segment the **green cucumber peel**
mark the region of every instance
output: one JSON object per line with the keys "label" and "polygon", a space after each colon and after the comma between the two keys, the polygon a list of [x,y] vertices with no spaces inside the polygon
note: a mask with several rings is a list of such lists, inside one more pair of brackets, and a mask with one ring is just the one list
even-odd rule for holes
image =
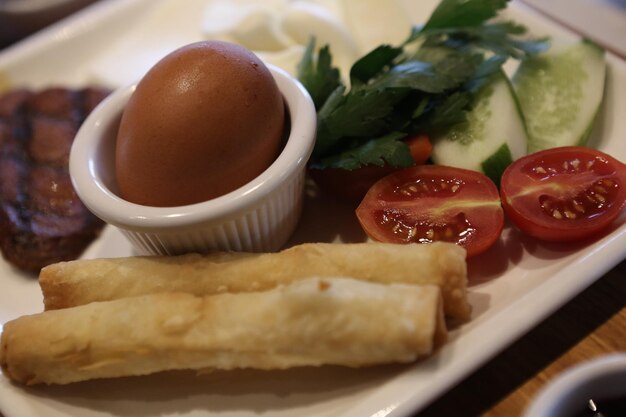
{"label": "green cucumber peel", "polygon": [[513,157],[510,149],[508,145],[505,143],[490,156],[481,163],[481,170],[499,187],[501,177],[504,171],[513,161]]}

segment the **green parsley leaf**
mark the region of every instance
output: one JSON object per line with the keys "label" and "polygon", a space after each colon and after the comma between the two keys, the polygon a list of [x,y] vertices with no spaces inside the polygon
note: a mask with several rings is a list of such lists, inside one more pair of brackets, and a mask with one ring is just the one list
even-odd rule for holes
{"label": "green parsley leaf", "polygon": [[342,85],[340,73],[338,69],[332,66],[332,58],[328,44],[321,48],[317,55],[317,60],[314,56],[315,45],[316,43],[313,37],[309,42],[301,60],[297,67],[297,77],[310,94],[317,109],[322,106],[328,97],[338,86]]}
{"label": "green parsley leaf", "polygon": [[400,101],[409,91],[398,89],[356,89],[341,97],[333,97],[333,104],[325,108],[323,114],[318,114],[318,132],[316,144],[314,150],[314,157],[326,156],[331,151],[345,149],[345,144],[341,142],[341,138],[366,137],[372,137],[383,133],[389,126],[388,118],[394,109],[394,105]]}
{"label": "green parsley leaf", "polygon": [[437,134],[443,132],[467,121],[466,114],[469,107],[472,101],[472,95],[467,91],[457,91],[449,95],[444,95],[432,98],[430,103],[431,111],[419,115],[413,123],[414,129],[423,132],[430,134]]}
{"label": "green parsley leaf", "polygon": [[381,45],[370,52],[355,62],[352,67],[350,73],[350,77],[352,86],[357,86],[361,84],[365,84],[386,68],[392,65],[394,59],[398,57],[403,52],[403,48],[394,47],[387,45]]}
{"label": "green parsley leaf", "polygon": [[499,23],[487,24],[478,27],[462,28],[451,28],[431,31],[426,38],[425,44],[429,46],[444,46],[456,49],[466,49],[490,51],[496,54],[513,57],[517,59],[523,59],[525,56],[535,54],[543,51],[549,47],[549,41],[545,38],[530,40],[523,40],[518,37],[526,32],[526,28],[511,22],[497,22]]}
{"label": "green parsley leaf", "polygon": [[349,170],[357,169],[365,165],[369,165],[382,166],[386,164],[398,167],[407,167],[414,164],[408,145],[401,140],[407,136],[406,133],[398,132],[393,132],[384,136],[368,140],[359,144],[359,145],[335,155],[322,159],[311,167],[314,169],[337,168]]}
{"label": "green parsley leaf", "polygon": [[414,59],[397,64],[384,74],[373,81],[368,87],[381,89],[394,88],[408,88],[429,93],[440,93],[450,89],[456,88],[471,78],[482,59],[479,55],[466,53],[451,53],[446,55],[440,60],[433,63]]}
{"label": "green parsley leaf", "polygon": [[480,26],[486,21],[496,16],[497,12],[506,7],[507,0],[442,0],[435,10],[434,10],[426,24],[421,28],[420,33],[426,33],[432,29],[453,28]]}

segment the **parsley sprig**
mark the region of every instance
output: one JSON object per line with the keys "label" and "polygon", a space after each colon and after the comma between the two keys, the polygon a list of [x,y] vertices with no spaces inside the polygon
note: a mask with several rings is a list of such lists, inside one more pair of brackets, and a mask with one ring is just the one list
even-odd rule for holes
{"label": "parsley sprig", "polygon": [[442,0],[423,27],[414,27],[406,41],[399,46],[381,45],[355,62],[349,73],[350,87],[343,83],[339,70],[332,65],[332,54],[327,44],[316,53],[315,38],[311,40],[298,67],[298,77],[311,95],[316,106],[318,131],[311,167],[319,169],[336,168],[351,170],[367,165],[407,167],[413,164],[408,147],[403,140],[416,133],[436,134],[465,122],[472,93],[482,80],[499,70],[508,58],[521,59],[544,50],[548,47],[547,39],[528,39],[523,37],[527,31],[525,27],[514,22],[493,20],[506,5],[507,0]]}

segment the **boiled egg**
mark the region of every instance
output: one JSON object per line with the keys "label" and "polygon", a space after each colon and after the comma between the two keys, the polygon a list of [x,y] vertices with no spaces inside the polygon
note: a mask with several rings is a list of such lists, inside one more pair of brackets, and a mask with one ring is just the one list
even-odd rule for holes
{"label": "boiled egg", "polygon": [[167,55],[150,69],[138,84],[122,114],[116,141],[115,162],[115,173],[120,196],[131,202],[144,205],[165,207],[192,204],[222,196],[244,185],[258,176],[275,160],[281,149],[285,122],[285,107],[282,96],[269,70],[257,56],[246,48],[230,43],[218,41],[203,41],[184,46]]}

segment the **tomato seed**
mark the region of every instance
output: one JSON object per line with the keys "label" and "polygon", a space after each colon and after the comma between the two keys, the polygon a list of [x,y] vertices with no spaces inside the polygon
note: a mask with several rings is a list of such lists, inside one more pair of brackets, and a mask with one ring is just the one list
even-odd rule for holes
{"label": "tomato seed", "polygon": [[586,213],[585,212],[585,209],[583,204],[576,200],[573,200],[573,206],[576,211],[582,214]]}
{"label": "tomato seed", "polygon": [[569,219],[576,219],[577,216],[576,215],[574,212],[567,210],[565,210],[564,213],[566,218]]}
{"label": "tomato seed", "polygon": [[[406,183],[398,186],[393,192],[406,197],[420,197],[421,195],[444,193],[443,195],[438,195],[438,197],[445,197],[459,191],[462,184],[458,182],[442,179],[432,179],[428,180],[419,180],[414,182]],[[451,187],[450,184],[454,184]]]}
{"label": "tomato seed", "polygon": [[408,242],[431,243],[437,241],[459,242],[471,239],[476,231],[470,224],[463,213],[456,216],[450,224],[435,224],[422,222],[412,223],[403,218],[402,214],[391,210],[384,210],[381,214],[380,223],[389,225],[391,232],[404,242]]}
{"label": "tomato seed", "polygon": [[547,214],[556,219],[574,220],[578,219],[581,215],[593,214],[603,209],[611,197],[612,192],[618,188],[616,183],[609,179],[602,179],[593,184],[585,191],[570,199],[561,200],[547,195],[543,195],[539,197],[539,202],[541,207]]}

